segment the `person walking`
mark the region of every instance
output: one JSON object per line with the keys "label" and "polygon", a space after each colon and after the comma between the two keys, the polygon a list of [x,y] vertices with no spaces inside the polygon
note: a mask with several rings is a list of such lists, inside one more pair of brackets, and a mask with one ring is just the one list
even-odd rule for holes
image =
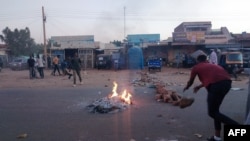
{"label": "person walking", "polygon": [[219,110],[224,98],[227,94],[231,88],[231,84],[232,82],[230,78],[230,76],[221,66],[209,63],[207,60],[207,56],[203,54],[197,57],[197,61],[198,63],[193,67],[191,71],[190,78],[188,81],[186,86],[184,87],[183,92],[187,90],[193,83],[197,75],[202,84],[194,87],[193,92],[197,93],[200,88],[205,87],[207,91],[207,97],[208,115],[212,118],[214,119],[214,125],[215,131],[214,136],[208,138],[208,141],[221,141],[221,124],[223,123],[229,125],[236,125],[240,124],[238,123],[232,119],[221,113]]}
{"label": "person walking", "polygon": [[33,57],[33,55],[30,55],[29,59],[27,61],[29,69],[29,75],[30,79],[36,78],[35,77],[35,61]]}
{"label": "person walking", "polygon": [[74,78],[73,83],[73,87],[77,86],[76,85],[76,74],[78,77],[81,85],[82,83],[83,85],[81,74],[81,61],[79,57],[78,59],[78,55],[79,54],[75,53],[73,58],[71,60],[71,65],[73,72],[73,80]]}
{"label": "person walking", "polygon": [[53,60],[54,69],[52,73],[52,75],[56,76],[55,75],[56,70],[60,76],[61,75],[59,67],[59,61],[60,55],[58,55],[54,57]]}
{"label": "person walking", "polygon": [[45,62],[43,58],[38,55],[37,56],[37,62],[38,66],[37,67],[39,68],[37,68],[41,79],[42,78],[43,80],[44,76],[44,66]]}

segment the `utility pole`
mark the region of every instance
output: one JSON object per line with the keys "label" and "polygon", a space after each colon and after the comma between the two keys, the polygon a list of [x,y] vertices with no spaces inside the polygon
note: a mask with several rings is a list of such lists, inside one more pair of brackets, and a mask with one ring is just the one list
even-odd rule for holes
{"label": "utility pole", "polygon": [[46,40],[46,36],[45,27],[46,17],[44,13],[44,8],[42,5],[42,14],[43,28],[44,44],[44,49],[45,63],[45,68],[47,68],[47,51]]}
{"label": "utility pole", "polygon": [[126,39],[126,14],[125,16],[126,12],[125,9],[126,11],[126,7],[124,5],[124,39]]}

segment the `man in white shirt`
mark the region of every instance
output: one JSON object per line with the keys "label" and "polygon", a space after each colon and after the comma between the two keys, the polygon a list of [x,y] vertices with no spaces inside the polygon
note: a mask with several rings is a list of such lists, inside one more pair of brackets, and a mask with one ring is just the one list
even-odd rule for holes
{"label": "man in white shirt", "polygon": [[212,52],[211,53],[209,57],[209,62],[212,64],[217,64],[215,65],[219,64],[217,62],[217,55],[215,51],[213,50],[215,49],[211,49]]}

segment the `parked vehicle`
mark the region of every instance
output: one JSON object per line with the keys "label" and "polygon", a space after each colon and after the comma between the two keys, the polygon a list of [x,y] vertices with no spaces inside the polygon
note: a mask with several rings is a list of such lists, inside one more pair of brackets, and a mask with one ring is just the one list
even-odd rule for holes
{"label": "parked vehicle", "polygon": [[114,70],[119,70],[120,69],[119,65],[120,67],[119,62],[119,61],[120,60],[116,59],[114,60],[113,61],[113,66]]}
{"label": "parked vehicle", "polygon": [[162,62],[161,58],[149,58],[148,61],[148,71],[155,70],[161,71],[162,63]]}
{"label": "parked vehicle", "polygon": [[116,70],[125,69],[126,65],[125,67],[125,58],[124,54],[123,54],[119,52],[114,52],[112,53],[112,57],[113,69]]}
{"label": "parked vehicle", "polygon": [[15,70],[21,70],[28,69],[28,64],[27,63],[28,57],[19,57],[21,58],[16,58],[11,62],[9,64],[10,69]]}
{"label": "parked vehicle", "polygon": [[98,56],[97,54],[96,62],[96,66],[98,70],[101,69],[111,69],[112,65],[112,55],[100,54]]}
{"label": "parked vehicle", "polygon": [[233,52],[227,51],[229,52],[224,52],[220,54],[219,59],[219,65],[221,66],[230,73],[236,72],[239,73],[244,70],[243,67],[243,56],[241,52],[235,51],[231,51]]}

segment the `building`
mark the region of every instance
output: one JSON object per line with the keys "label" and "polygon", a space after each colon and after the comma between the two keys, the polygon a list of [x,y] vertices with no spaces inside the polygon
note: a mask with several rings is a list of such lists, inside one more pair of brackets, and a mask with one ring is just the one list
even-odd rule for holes
{"label": "building", "polygon": [[184,22],[182,23],[174,29],[174,32],[172,33],[173,37],[173,43],[204,43],[205,41],[205,35],[206,33],[211,31],[212,24],[210,23],[212,22]]}
{"label": "building", "polygon": [[94,36],[92,35],[83,35],[81,36],[52,36],[51,39],[51,45],[49,53],[51,57],[53,57],[57,55],[60,55],[60,59],[61,61],[67,57],[73,57],[74,53],[78,53],[79,56],[82,61],[83,64],[82,65],[85,69],[88,68],[94,68],[95,56],[95,49],[99,48],[98,43],[94,41]]}
{"label": "building", "polygon": [[160,42],[160,34],[130,34],[128,35],[127,36],[127,41],[129,45],[138,46],[143,48],[149,46],[147,45],[152,44]]}
{"label": "building", "polygon": [[206,21],[202,22],[184,22],[177,26],[172,34],[173,36],[173,40],[172,45],[170,50],[169,48],[169,60],[175,62],[176,58],[177,58],[178,54],[190,54],[197,50],[202,50],[208,54],[209,54],[211,49],[215,49],[226,50],[230,48],[240,48],[239,44],[235,42],[233,42],[233,38],[231,34],[228,30],[227,27],[222,27],[219,29],[212,29],[212,23],[209,21]]}
{"label": "building", "polygon": [[250,68],[250,34],[246,32],[241,32],[243,33],[235,34],[231,35],[234,37],[234,41],[240,45],[240,50],[242,51],[243,55],[244,67],[246,68]]}
{"label": "building", "polygon": [[133,46],[137,46],[142,48],[144,59],[145,64],[146,66],[147,59],[151,57],[167,58],[167,55],[166,50],[163,49],[164,44],[161,44],[160,38],[160,34],[130,34],[128,35],[127,36],[127,47]]}
{"label": "building", "polygon": [[120,52],[121,49],[122,51],[123,47],[118,47],[115,45],[111,43],[100,43],[100,49],[98,50],[103,50],[103,54],[108,54],[112,55],[113,53]]}

